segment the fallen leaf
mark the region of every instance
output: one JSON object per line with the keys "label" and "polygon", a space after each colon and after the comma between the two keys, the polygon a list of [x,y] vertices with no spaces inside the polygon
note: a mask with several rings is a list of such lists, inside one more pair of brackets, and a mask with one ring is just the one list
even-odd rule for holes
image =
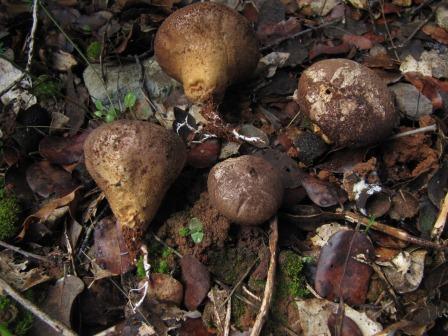
{"label": "fallen leaf", "polygon": [[[56,284],[49,289],[46,299],[41,305],[41,309],[55,319],[61,322],[71,328],[71,314],[74,302],[77,297],[84,289],[84,284],[82,280],[75,276],[71,275],[68,275],[57,280]],[[36,320],[31,331],[31,335],[42,336],[47,336],[60,335],[60,333],[56,331],[41,320],[37,319]]]}
{"label": "fallen leaf", "polygon": [[[298,321],[303,331],[303,336],[330,336],[331,334],[327,322],[331,314],[336,313],[339,305],[323,299],[311,298],[313,299],[299,300],[295,302],[298,309],[299,315]],[[365,313],[361,313],[353,309],[349,306],[345,304],[344,308],[345,316],[351,319],[361,331],[363,336],[373,336],[380,332],[383,328],[379,323],[372,320]]]}
{"label": "fallen leaf", "polygon": [[389,215],[392,219],[399,220],[407,219],[408,218],[412,218],[418,214],[419,208],[419,200],[414,196],[410,193],[405,191],[399,190],[397,194],[392,197],[392,206],[390,210]]}
{"label": "fallen leaf", "polygon": [[29,225],[30,225],[39,221],[44,221],[48,219],[52,215],[54,211],[65,206],[69,205],[76,200],[78,190],[79,190],[83,187],[79,187],[68,194],[59,198],[54,199],[45,204],[44,206],[35,213],[27,217],[24,222],[22,230],[18,236],[19,239],[23,239],[28,229]]}
{"label": "fallen leaf", "polygon": [[179,336],[210,336],[214,334],[209,333],[203,322],[201,318],[197,318],[193,319],[191,318],[187,318],[182,324],[181,328],[179,330]]}
{"label": "fallen leaf", "polygon": [[49,161],[42,161],[32,164],[27,170],[26,175],[26,179],[31,189],[40,196],[46,198],[52,196],[59,197],[67,194],[73,191],[78,185],[71,176],[71,174],[62,169],[57,166],[52,165]]}
{"label": "fallen leaf", "polygon": [[424,274],[425,259],[428,251],[419,249],[419,250],[402,251],[394,258],[389,262],[378,262],[382,267],[384,273],[389,282],[398,293],[406,293],[414,291],[419,287]]}
{"label": "fallen leaf", "polygon": [[206,297],[211,285],[210,284],[210,275],[208,269],[193,256],[191,255],[187,255],[182,258],[180,262],[182,274],[182,278],[185,284],[185,290],[184,303],[188,310],[192,311],[197,309],[197,308]]}
{"label": "fallen leaf", "polygon": [[39,153],[46,159],[52,163],[60,165],[66,165],[70,164],[77,163],[83,160],[83,145],[85,140],[90,132],[91,131],[87,131],[71,137],[46,136],[48,137],[43,138],[39,144]]}
{"label": "fallen leaf", "polygon": [[426,25],[422,27],[422,31],[426,34],[431,36],[434,39],[439,42],[444,44],[448,44],[448,31],[447,31],[441,27],[437,26],[433,24],[426,24]]}
{"label": "fallen leaf", "polygon": [[[76,91],[72,72],[68,69],[68,73],[67,78],[65,82],[66,83],[65,108],[65,114],[69,119],[67,126],[69,129],[69,134],[72,135],[77,134],[84,121],[85,116],[86,106],[84,106],[82,97],[80,93]],[[86,101],[88,101],[88,97],[86,97]]]}
{"label": "fallen leaf", "polygon": [[188,164],[196,168],[204,168],[209,167],[215,164],[218,160],[219,155],[221,151],[221,145],[219,141],[215,139],[211,139],[201,143],[192,145],[188,152],[187,160]]}
{"label": "fallen leaf", "polygon": [[73,67],[78,64],[78,63],[72,54],[69,53],[62,50],[58,50],[60,51],[53,52],[52,55],[52,68],[58,71],[65,72],[69,71]]}
{"label": "fallen leaf", "polygon": [[309,52],[309,59],[311,60],[323,54],[333,55],[344,54],[348,53],[351,49],[350,45],[347,43],[342,43],[338,45],[329,44],[325,44],[317,43]]}
{"label": "fallen leaf", "polygon": [[372,272],[372,268],[367,264],[355,259],[365,260],[368,263],[374,260],[374,248],[368,237],[363,233],[352,230],[343,230],[333,235],[325,246],[321,250],[317,267],[315,282],[315,289],[319,295],[330,300],[336,300],[342,296],[347,304],[352,305],[362,304],[365,302]]}
{"label": "fallen leaf", "polygon": [[23,292],[35,286],[51,279],[42,267],[34,267],[30,268],[30,264],[28,260],[21,262],[15,261],[13,255],[14,251],[4,250],[0,252],[0,272],[1,276],[6,282],[19,291]]}
{"label": "fallen leaf", "polygon": [[344,315],[342,319],[342,327],[340,331],[342,332],[338,333],[339,327],[339,314],[334,313],[329,316],[327,323],[331,334],[331,336],[337,336],[335,335],[344,336],[363,336],[362,332],[354,321],[348,317]]}
{"label": "fallen leaf", "polygon": [[373,45],[372,41],[365,37],[357,35],[351,34],[344,34],[342,37],[342,41],[361,50],[367,50],[373,47]]}
{"label": "fallen leaf", "polygon": [[106,270],[112,274],[122,274],[129,270],[132,266],[131,261],[126,253],[126,249],[122,235],[116,220],[114,217],[106,217],[99,221],[94,230],[94,243],[92,248],[94,255],[96,264],[103,269]]}
{"label": "fallen leaf", "polygon": [[310,199],[317,205],[323,207],[328,207],[336,205],[345,202],[346,197],[342,196],[342,191],[334,185],[326,181],[319,180],[318,178],[309,175],[302,178],[302,185],[305,189]]}

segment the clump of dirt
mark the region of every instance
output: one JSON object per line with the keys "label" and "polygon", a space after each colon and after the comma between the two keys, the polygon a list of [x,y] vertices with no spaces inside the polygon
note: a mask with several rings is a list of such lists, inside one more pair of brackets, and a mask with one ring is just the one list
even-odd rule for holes
{"label": "clump of dirt", "polygon": [[[431,147],[432,143],[431,134],[423,133],[419,133],[414,135],[402,137],[390,142],[384,150],[384,154],[383,158],[389,177],[394,180],[399,180],[412,177],[416,177],[425,172],[434,169],[438,168],[438,154],[436,150]],[[422,127],[428,125],[428,120],[423,118],[419,121]],[[400,132],[412,130],[412,128],[405,127],[401,127]]]}
{"label": "clump of dirt", "polygon": [[[161,239],[165,240],[167,244],[176,249],[183,255],[190,254],[194,255],[202,262],[207,262],[207,250],[211,247],[223,247],[228,235],[230,224],[229,220],[218,213],[218,211],[211,206],[207,192],[203,192],[195,203],[192,208],[185,211],[176,212],[164,222],[158,231],[158,235]],[[199,243],[195,243],[189,234],[183,236],[182,231],[188,228],[189,221],[193,218],[197,218],[202,225],[202,230],[204,234],[202,241]]]}

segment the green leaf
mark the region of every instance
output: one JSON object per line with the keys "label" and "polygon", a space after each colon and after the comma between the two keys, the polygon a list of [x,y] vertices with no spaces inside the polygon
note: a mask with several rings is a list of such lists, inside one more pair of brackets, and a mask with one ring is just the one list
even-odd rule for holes
{"label": "green leaf", "polygon": [[137,97],[136,97],[135,93],[131,92],[128,92],[124,98],[124,106],[129,109],[133,108],[135,105]]}
{"label": "green leaf", "polygon": [[109,123],[114,121],[116,116],[115,115],[114,113],[108,113],[107,115],[106,113],[105,120],[108,124]]}
{"label": "green leaf", "polygon": [[102,46],[100,42],[96,41],[93,41],[88,47],[86,51],[87,55],[88,58],[92,60],[96,60],[100,57],[101,53]]}
{"label": "green leaf", "polygon": [[197,243],[201,243],[204,237],[204,233],[201,231],[197,231],[199,232],[195,232],[191,234],[191,237],[194,243],[199,244]]}
{"label": "green leaf", "polygon": [[95,101],[95,106],[98,111],[104,111],[105,109],[103,104],[101,100],[99,100],[99,99]]}
{"label": "green leaf", "polygon": [[189,221],[188,228],[190,229],[191,233],[200,232],[202,232],[203,226],[201,222],[198,218],[194,217]]}
{"label": "green leaf", "polygon": [[94,115],[99,118],[100,118],[104,115],[103,114],[102,112],[97,110],[97,111],[94,112]]}

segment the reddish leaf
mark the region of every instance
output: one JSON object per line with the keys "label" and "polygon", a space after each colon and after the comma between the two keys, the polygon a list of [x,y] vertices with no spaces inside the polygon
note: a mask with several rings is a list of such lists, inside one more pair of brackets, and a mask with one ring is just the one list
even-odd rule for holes
{"label": "reddish leaf", "polygon": [[343,191],[341,191],[334,185],[328,182],[320,180],[311,176],[307,176],[302,178],[302,184],[306,191],[310,199],[316,204],[321,207],[328,207],[336,205],[343,202],[347,199],[339,194]]}
{"label": "reddish leaf", "polygon": [[41,155],[52,163],[62,165],[66,165],[80,162],[83,158],[83,147],[84,141],[90,132],[90,130],[75,136],[63,138],[54,136],[49,136],[42,139],[39,145],[39,151]]}
{"label": "reddish leaf", "polygon": [[434,39],[439,42],[444,44],[448,44],[448,32],[444,29],[443,28],[433,24],[425,24],[427,25],[423,26],[422,30],[425,34],[429,35]]}
{"label": "reddish leaf", "polygon": [[372,270],[370,266],[355,259],[356,258],[363,258],[369,261],[373,261],[375,255],[373,246],[371,242],[364,233],[352,230],[342,230],[333,235],[322,249],[320,253],[315,280],[315,289],[321,296],[330,300],[334,300],[343,297],[345,302],[350,305],[356,305],[365,303]]}
{"label": "reddish leaf", "polygon": [[338,45],[318,44],[317,44],[310,50],[309,55],[309,59],[311,60],[323,54],[327,54],[332,55],[348,53],[349,52],[351,48],[349,44],[344,42]]}
{"label": "reddish leaf", "polygon": [[187,162],[192,166],[196,168],[204,168],[209,167],[216,163],[220,154],[221,146],[218,140],[214,139],[210,139],[202,143],[193,145],[188,153]]}
{"label": "reddish leaf", "polygon": [[201,318],[191,319],[192,318],[187,318],[182,324],[181,328],[179,330],[179,336],[210,336],[215,334],[213,334],[208,332],[208,331],[203,322]]}
{"label": "reddish leaf", "polygon": [[131,268],[131,263],[128,254],[126,251],[125,244],[118,224],[114,217],[106,217],[99,222],[95,227],[94,236],[94,242],[93,249],[96,263],[102,268],[114,274],[123,274]]}
{"label": "reddish leaf", "polygon": [[297,33],[301,30],[301,26],[299,21],[295,18],[292,17],[287,20],[282,21],[274,24],[266,24],[260,27],[257,31],[257,35],[260,40],[266,43],[267,42],[275,40],[281,40],[286,39],[291,36]]}
{"label": "reddish leaf", "polygon": [[344,34],[342,38],[343,42],[356,47],[361,50],[367,50],[373,47],[373,43],[367,38],[362,36],[350,34]]}
{"label": "reddish leaf", "polygon": [[185,283],[185,292],[184,303],[188,310],[192,311],[197,309],[197,308],[205,298],[207,294],[210,289],[210,275],[208,269],[193,256],[191,255],[185,255],[181,260],[181,265],[182,277]]}
{"label": "reddish leaf", "polygon": [[385,36],[383,35],[379,35],[372,32],[368,32],[362,35],[365,38],[369,39],[371,42],[376,43],[383,43],[385,40]]}
{"label": "reddish leaf", "polygon": [[26,174],[26,179],[31,189],[39,195],[46,198],[52,195],[59,197],[67,194],[73,191],[77,186],[70,173],[69,173],[58,167],[53,165],[48,161],[40,161],[28,167]]}
{"label": "reddish leaf", "polygon": [[443,108],[443,100],[438,90],[448,92],[448,84],[446,83],[428,76],[423,76],[419,73],[415,72],[408,72],[404,74],[406,79],[414,85],[420,92],[431,100],[432,104],[435,109],[439,109]]}
{"label": "reddish leaf", "polygon": [[[361,331],[358,326],[353,320],[346,316],[343,316],[342,327],[341,331],[340,336],[361,336],[363,335]],[[337,331],[339,327],[339,318],[338,314],[333,313],[329,316],[328,321],[328,325],[331,335],[332,336],[338,335]]]}

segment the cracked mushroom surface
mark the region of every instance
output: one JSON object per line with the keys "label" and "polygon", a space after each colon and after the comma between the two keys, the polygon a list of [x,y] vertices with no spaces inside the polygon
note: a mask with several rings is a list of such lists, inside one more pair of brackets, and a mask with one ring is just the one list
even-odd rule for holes
{"label": "cracked mushroom surface", "polygon": [[392,131],[398,118],[391,93],[381,78],[374,72],[368,68],[356,62],[345,59],[330,59],[317,62],[304,71],[300,78],[298,86],[297,101],[301,109],[320,130],[324,136],[337,146],[357,147],[376,143],[388,137]]}
{"label": "cracked mushroom surface", "polygon": [[209,173],[207,185],[211,203],[219,212],[234,223],[245,225],[257,225],[261,224],[274,216],[281,205],[283,199],[284,187],[279,172],[267,161],[259,156],[249,155],[244,155],[236,158],[230,158],[215,165]]}
{"label": "cracked mushroom surface", "polygon": [[87,138],[84,145],[85,161],[88,171],[99,187],[104,193],[114,214],[118,220],[120,229],[132,261],[138,251],[144,231],[155,215],[168,189],[180,173],[186,161],[186,147],[176,134],[158,125],[149,122],[133,120],[119,120],[101,126],[92,131]]}
{"label": "cracked mushroom surface", "polygon": [[190,5],[177,10],[166,19],[157,31],[154,44],[155,56],[162,69],[169,75],[182,83],[187,97],[194,102],[219,101],[229,85],[249,78],[255,70],[259,58],[258,43],[248,21],[236,11],[224,5],[210,2],[203,2]]}

